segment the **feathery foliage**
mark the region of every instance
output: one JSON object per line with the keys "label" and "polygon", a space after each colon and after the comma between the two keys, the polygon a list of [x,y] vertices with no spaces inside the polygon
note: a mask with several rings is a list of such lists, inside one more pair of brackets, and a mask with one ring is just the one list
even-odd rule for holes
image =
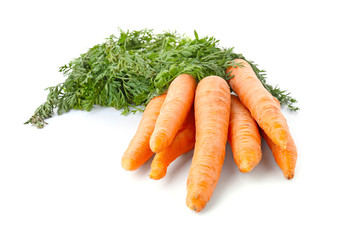
{"label": "feathery foliage", "polygon": [[[139,31],[120,31],[120,37],[112,35],[101,44],[96,45],[66,65],[62,66],[59,70],[66,78],[65,82],[46,89],[49,93],[45,102],[37,108],[33,116],[27,122],[41,129],[46,124],[45,119],[52,117],[56,109],[58,114],[62,114],[72,109],[76,109],[90,111],[94,105],[98,105],[123,109],[123,115],[131,112],[142,111],[147,103],[154,97],[165,92],[174,78],[183,73],[191,74],[198,81],[209,75],[217,75],[227,80],[231,77],[225,71],[230,66],[234,66],[233,59],[240,58],[246,60],[243,55],[234,53],[232,48],[224,48],[219,46],[219,41],[212,37],[199,37],[195,30],[195,39],[177,33],[167,31],[156,35],[152,30],[144,29]],[[280,101],[282,105],[286,105],[289,109],[295,111],[299,109],[293,105],[296,101],[289,93],[266,83],[264,71],[259,69],[253,62],[247,60],[266,89]]]}

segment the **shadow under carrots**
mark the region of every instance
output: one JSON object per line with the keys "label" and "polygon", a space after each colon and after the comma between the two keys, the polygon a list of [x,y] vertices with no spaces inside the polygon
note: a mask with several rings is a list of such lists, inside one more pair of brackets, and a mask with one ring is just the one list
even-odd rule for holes
{"label": "shadow under carrots", "polygon": [[[211,198],[204,209],[198,215],[205,214],[211,211],[216,207],[222,204],[226,204],[227,195],[231,194],[234,188],[246,188],[242,185],[241,178],[248,178],[252,181],[261,181],[270,177],[279,175],[283,179],[283,175],[275,161],[271,151],[264,139],[262,139],[262,158],[259,164],[249,173],[244,173],[240,172],[234,160],[231,148],[229,143],[227,143],[226,150],[226,154],[223,165],[221,175]],[[193,156],[194,150],[192,150],[187,153],[183,154],[176,159],[168,166],[167,173],[161,180],[150,180],[153,181],[158,181],[165,185],[179,185],[183,184],[185,187],[189,170]],[[133,173],[134,177],[144,179],[149,177],[151,166],[155,153],[149,160]]]}
{"label": "shadow under carrots", "polygon": [[188,175],[189,170],[193,156],[194,150],[193,150],[181,155],[168,166],[167,173],[163,180],[165,179],[166,183],[170,183],[175,180],[178,179],[181,181],[183,177],[186,181],[181,184],[186,184],[186,182]]}
{"label": "shadow under carrots", "polygon": [[278,176],[278,174],[281,174],[282,177],[282,173],[277,164],[272,153],[265,140],[262,137],[262,158],[260,162],[253,171],[255,171],[255,177],[263,178],[267,176],[272,176],[270,175]]}
{"label": "shadow under carrots", "polygon": [[250,181],[261,181],[269,178],[273,176],[279,176],[283,179],[283,175],[275,161],[271,151],[264,139],[262,139],[262,158],[260,162],[252,171],[248,173],[244,173],[240,172],[234,160],[230,145],[227,142],[226,150],[226,154],[223,165],[221,175],[213,194],[206,206],[199,214],[203,214],[213,210],[213,208],[221,204],[220,202],[226,202],[227,195],[230,194],[234,186],[241,188],[241,183],[235,181],[241,181],[241,178],[250,178]]}

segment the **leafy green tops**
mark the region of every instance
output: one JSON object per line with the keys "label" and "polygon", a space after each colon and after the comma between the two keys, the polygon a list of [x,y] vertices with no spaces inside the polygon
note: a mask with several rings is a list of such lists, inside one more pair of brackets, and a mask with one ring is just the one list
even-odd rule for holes
{"label": "leafy green tops", "polygon": [[[183,73],[191,74],[198,81],[209,75],[216,75],[228,80],[232,76],[226,73],[227,68],[234,65],[232,60],[238,58],[245,59],[243,55],[234,53],[232,48],[223,48],[218,45],[219,41],[212,37],[199,38],[195,30],[195,39],[173,32],[166,32],[157,35],[151,30],[145,29],[138,31],[120,31],[120,37],[112,35],[103,43],[96,45],[66,65],[60,67],[59,71],[63,73],[66,79],[63,83],[47,88],[49,92],[46,102],[39,106],[32,117],[26,122],[41,128],[46,124],[45,119],[52,117],[55,109],[59,115],[73,109],[77,109],[90,111],[94,105],[98,105],[123,109],[123,114],[142,110],[151,98],[165,92],[174,78]],[[280,101],[282,105],[286,105],[291,110],[299,110],[293,105],[296,101],[289,93],[266,83],[264,71],[259,69],[252,61],[248,61],[253,68],[256,74],[267,90]]]}

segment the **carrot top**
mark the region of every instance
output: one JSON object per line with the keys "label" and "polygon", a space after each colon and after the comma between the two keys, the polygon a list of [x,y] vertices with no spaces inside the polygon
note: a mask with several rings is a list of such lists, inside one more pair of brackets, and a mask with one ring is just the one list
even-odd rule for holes
{"label": "carrot top", "polygon": [[[46,123],[44,120],[53,116],[55,109],[57,114],[62,114],[72,109],[76,109],[90,111],[96,105],[122,109],[124,114],[134,111],[143,111],[145,106],[152,98],[165,92],[174,78],[183,73],[190,74],[198,81],[205,77],[212,75],[219,76],[227,80],[232,76],[226,73],[227,68],[234,65],[233,59],[245,59],[243,55],[235,53],[232,48],[226,48],[219,46],[219,41],[212,37],[199,37],[195,30],[193,38],[173,32],[168,31],[158,34],[148,29],[137,31],[120,31],[119,38],[112,34],[105,42],[96,45],[59,69],[66,79],[63,83],[47,88],[49,92],[46,101],[37,108],[33,115],[26,123],[30,123],[40,128],[44,127]],[[268,90],[284,105],[288,106],[290,110],[298,110],[294,106],[295,100],[285,91],[266,83],[264,71],[260,70],[252,61],[248,61],[252,66],[259,79]]]}

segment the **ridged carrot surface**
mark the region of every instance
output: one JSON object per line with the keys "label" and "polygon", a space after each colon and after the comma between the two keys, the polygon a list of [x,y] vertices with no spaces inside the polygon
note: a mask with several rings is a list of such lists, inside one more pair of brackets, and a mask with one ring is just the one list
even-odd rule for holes
{"label": "ridged carrot surface", "polygon": [[153,154],[150,148],[149,143],[150,138],[155,126],[156,121],[160,112],[161,107],[166,97],[166,93],[162,95],[154,98],[147,105],[143,114],[137,130],[122,158],[122,167],[127,170],[135,170],[145,163]]}
{"label": "ridged carrot surface", "polygon": [[261,143],[261,136],[256,122],[253,118],[248,110],[240,101],[237,96],[231,94],[231,108],[229,128],[228,139],[230,145],[232,150],[234,159],[238,167],[241,172],[248,172],[252,170],[260,161],[262,156]]}
{"label": "ridged carrot surface", "polygon": [[195,121],[193,107],[183,125],[176,135],[172,143],[165,149],[161,152],[157,153],[154,158],[151,165],[150,178],[157,180],[163,178],[166,174],[168,166],[178,157],[183,154],[193,149],[195,145]]}
{"label": "ridged carrot surface", "polygon": [[271,150],[276,162],[282,171],[285,178],[288,180],[292,179],[294,177],[295,169],[297,158],[297,149],[294,141],[291,135],[292,134],[288,134],[288,142],[286,148],[287,149],[283,149],[274,143],[272,141],[262,130],[263,136]]}
{"label": "ridged carrot surface", "polygon": [[232,73],[230,74],[235,76],[229,80],[229,84],[245,107],[249,110],[251,114],[258,124],[265,132],[274,143],[285,149],[288,141],[288,126],[286,120],[282,114],[277,102],[274,98],[264,87],[257,77],[249,63],[241,59],[236,59],[235,62],[240,63],[244,67],[230,67],[227,71]]}
{"label": "ridged carrot surface", "polygon": [[182,74],[175,78],[170,85],[168,89],[167,96],[164,102],[162,107],[157,121],[155,127],[154,131],[150,139],[150,147],[152,151],[157,153],[162,151],[170,145],[186,118],[193,104],[196,86],[196,80],[190,75],[186,74]]}
{"label": "ridged carrot surface", "polygon": [[216,76],[210,76],[201,80],[197,86],[195,97],[195,104],[196,140],[193,158],[187,181],[187,192],[186,203],[189,208],[197,212],[201,211],[205,206],[211,197],[219,179],[224,160],[227,137],[230,112],[230,103],[231,99],[229,86],[224,79]]}

